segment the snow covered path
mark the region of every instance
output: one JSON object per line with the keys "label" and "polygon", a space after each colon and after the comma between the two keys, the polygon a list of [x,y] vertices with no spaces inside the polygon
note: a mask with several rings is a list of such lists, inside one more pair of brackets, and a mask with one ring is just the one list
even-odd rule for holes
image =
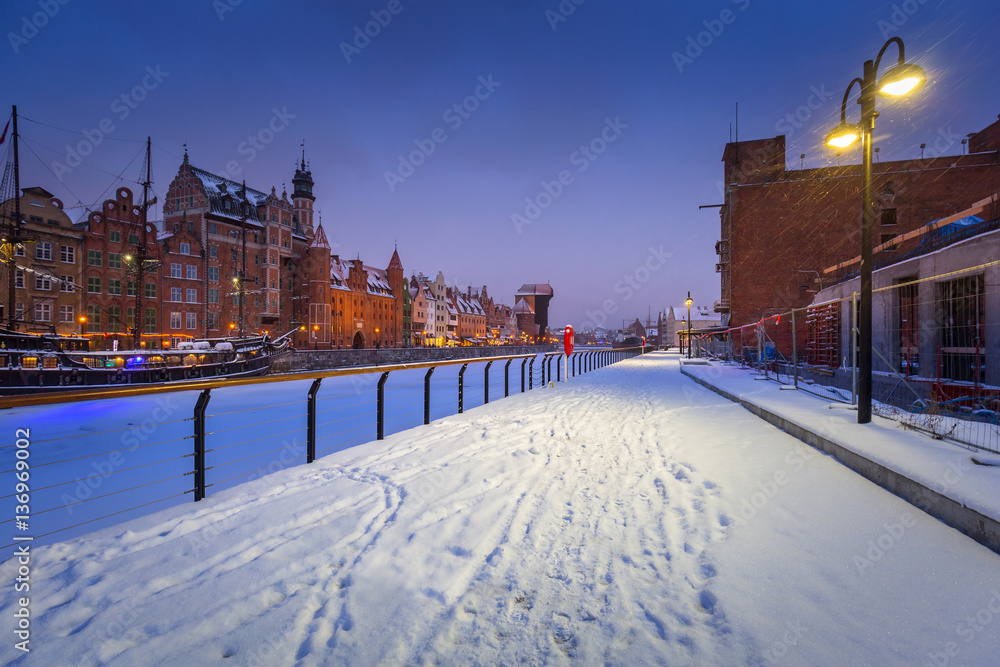
{"label": "snow covered path", "polygon": [[[658,353],[620,363],[565,384],[512,397],[213,495],[197,505],[184,505],[34,552],[33,650],[17,664],[228,665],[584,663],[641,664],[994,664],[1000,639],[1000,557],[680,374],[674,355]],[[0,614],[10,619],[15,599],[7,586]],[[20,656],[7,641],[0,651],[4,663]]]}

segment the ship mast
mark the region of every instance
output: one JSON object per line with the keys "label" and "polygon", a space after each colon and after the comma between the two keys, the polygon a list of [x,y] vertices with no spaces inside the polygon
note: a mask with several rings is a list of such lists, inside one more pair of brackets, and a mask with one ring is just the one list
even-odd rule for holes
{"label": "ship mast", "polygon": [[246,195],[245,178],[242,183],[242,196],[243,200],[241,210],[242,249],[241,266],[239,273],[238,284],[239,306],[239,338],[245,337],[244,316],[244,302],[246,293],[245,286],[247,267],[247,215],[248,201]]}
{"label": "ship mast", "polygon": [[10,219],[8,237],[11,257],[8,262],[8,302],[7,306],[8,314],[8,328],[12,331],[17,330],[18,322],[15,311],[15,300],[16,296],[15,281],[15,264],[13,257],[22,241],[22,224],[20,206],[20,197],[18,139],[17,111],[16,105],[12,105],[13,143],[14,211],[14,216]]}
{"label": "ship mast", "polygon": [[146,252],[148,238],[147,233],[149,201],[149,190],[151,183],[151,139],[147,136],[146,155],[146,175],[143,184],[143,195],[141,213],[141,231],[136,252],[136,270],[135,303],[133,322],[133,349],[140,350],[144,326],[143,298],[145,289],[144,277],[147,257]]}

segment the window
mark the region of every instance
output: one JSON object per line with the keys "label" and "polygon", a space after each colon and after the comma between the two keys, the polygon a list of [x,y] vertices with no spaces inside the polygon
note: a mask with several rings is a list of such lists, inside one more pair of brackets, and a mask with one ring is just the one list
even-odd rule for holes
{"label": "window", "polygon": [[117,230],[110,230],[109,233],[109,241],[113,243],[121,243],[121,232]]}
{"label": "window", "polygon": [[43,223],[44,221],[43,217],[31,215],[28,219],[29,222],[39,223]]}
{"label": "window", "polygon": [[181,329],[181,312],[170,312],[170,329]]}
{"label": "window", "polygon": [[219,267],[211,267],[211,266],[207,268],[208,280],[211,281],[219,281],[220,277],[220,271]]}
{"label": "window", "polygon": [[939,321],[943,324],[942,334],[941,376],[958,381],[983,381],[985,336],[984,325],[985,315],[984,304],[985,300],[983,275],[978,275],[938,284]]}
{"label": "window", "polygon": [[24,288],[24,271],[18,268],[15,272],[15,288]]}
{"label": "window", "polygon": [[217,223],[210,223],[208,229],[209,233],[213,234],[217,234],[218,232],[218,227]]}
{"label": "window", "polygon": [[179,244],[179,253],[185,255],[191,255],[191,247],[190,243],[185,243],[183,242]]}
{"label": "window", "polygon": [[36,274],[35,281],[35,290],[51,290],[51,281],[49,277],[38,274]]}
{"label": "window", "polygon": [[885,183],[883,187],[883,195],[895,195],[895,186],[894,181],[890,180]]}
{"label": "window", "polygon": [[126,326],[130,328],[135,326],[135,310],[134,306],[129,306],[131,307],[126,308]]}
{"label": "window", "polygon": [[219,289],[207,288],[207,302],[210,304],[214,304],[219,303]]}
{"label": "window", "polygon": [[26,256],[25,255],[25,249],[23,244],[18,244],[16,248],[15,249],[15,256],[22,257]]}
{"label": "window", "polygon": [[75,263],[75,248],[72,246],[66,246],[64,245],[60,247],[60,258],[63,263]]}
{"label": "window", "polygon": [[137,246],[139,243],[138,234],[130,233],[128,237],[128,241],[129,245],[133,246]]}
{"label": "window", "polygon": [[186,265],[186,279],[197,279],[197,265]]}
{"label": "window", "polygon": [[890,209],[883,209],[881,212],[881,222],[882,226],[893,226],[897,224],[897,209],[894,208]]}
{"label": "window", "polygon": [[898,295],[898,302],[897,325],[899,349],[902,369],[908,374],[917,374],[919,370],[919,330],[918,285],[910,282],[916,280],[916,276],[903,279],[899,282],[907,283],[897,289]]}
{"label": "window", "polygon": [[122,262],[121,255],[117,253],[112,253],[108,252],[108,268],[115,269],[122,269]]}
{"label": "window", "polygon": [[209,257],[212,258],[216,258],[218,253],[218,247],[216,246],[210,246],[209,249]]}
{"label": "window", "polygon": [[145,297],[151,299],[155,299],[157,296],[157,285],[154,283],[145,283]]}
{"label": "window", "polygon": [[179,287],[170,287],[170,301],[175,302],[182,302],[182,289]]}
{"label": "window", "polygon": [[186,329],[192,330],[197,328],[197,313],[192,312],[188,312],[186,315]]}
{"label": "window", "polygon": [[192,288],[188,288],[186,291],[186,301],[189,303],[197,303],[197,289]]}
{"label": "window", "polygon": [[126,292],[127,296],[132,296],[132,297],[136,296],[136,283],[133,279],[126,282]]}
{"label": "window", "polygon": [[219,328],[220,317],[219,313],[215,312],[207,313],[207,328],[210,330],[218,330]]}
{"label": "window", "polygon": [[74,282],[73,276],[64,275],[60,277],[60,292],[73,292],[75,287]]}
{"label": "window", "polygon": [[57,220],[51,219],[47,219],[47,224],[53,226],[60,226],[60,222]]}
{"label": "window", "polygon": [[52,243],[48,242],[39,242],[36,246],[36,254],[35,252],[36,259],[45,260],[52,260]]}
{"label": "window", "polygon": [[87,264],[90,266],[97,266],[99,267],[103,265],[102,256],[102,252],[95,250],[88,250],[87,257]]}
{"label": "window", "polygon": [[101,332],[101,311],[99,306],[95,305],[88,305],[87,308],[86,316],[87,332]]}
{"label": "window", "polygon": [[120,332],[124,331],[124,324],[121,318],[121,307],[117,305],[111,305],[106,308],[107,322],[107,330],[111,332]]}
{"label": "window", "polygon": [[171,263],[171,278],[182,278],[182,265],[179,263]]}
{"label": "window", "polygon": [[121,295],[122,291],[122,284],[121,280],[117,279],[108,279],[108,295]]}
{"label": "window", "polygon": [[147,332],[155,332],[157,325],[156,309],[152,308],[145,308],[144,329]]}
{"label": "window", "polygon": [[51,304],[46,302],[35,302],[34,316],[35,322],[51,322]]}
{"label": "window", "polygon": [[75,311],[73,305],[60,305],[60,323],[71,323],[75,321]]}
{"label": "window", "polygon": [[96,276],[89,276],[87,279],[87,289],[88,293],[93,293],[97,294],[101,293],[101,278]]}

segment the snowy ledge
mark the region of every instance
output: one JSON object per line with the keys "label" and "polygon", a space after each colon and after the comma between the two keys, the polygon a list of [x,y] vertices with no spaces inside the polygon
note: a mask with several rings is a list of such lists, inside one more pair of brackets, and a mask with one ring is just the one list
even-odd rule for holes
{"label": "snowy ledge", "polygon": [[1000,467],[975,465],[972,452],[963,447],[940,441],[905,428],[897,422],[874,415],[870,424],[856,424],[854,410],[831,410],[829,403],[808,393],[784,391],[776,382],[755,382],[756,376],[749,371],[699,359],[697,363],[681,361],[681,372],[700,384],[731,400],[804,442],[833,456],[850,469],[1000,554],[1000,494],[995,493],[1000,479]]}

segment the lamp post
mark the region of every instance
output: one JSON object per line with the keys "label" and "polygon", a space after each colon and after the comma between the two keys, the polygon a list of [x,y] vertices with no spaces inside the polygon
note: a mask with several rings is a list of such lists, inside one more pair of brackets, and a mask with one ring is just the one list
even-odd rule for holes
{"label": "lamp post", "polygon": [[687,344],[688,348],[686,357],[691,358],[691,325],[692,325],[690,312],[693,301],[690,294],[689,290],[685,303],[687,310]]}
{"label": "lamp post", "polygon": [[[865,60],[862,78],[856,78],[850,82],[843,99],[840,125],[828,134],[826,140],[827,146],[842,148],[852,145],[860,136],[862,155],[862,219],[861,240],[860,295],[858,307],[858,423],[869,423],[871,418],[872,372],[872,226],[873,222],[872,181],[872,141],[874,122],[878,115],[875,108],[876,95],[901,96],[919,88],[926,80],[926,73],[918,65],[905,63],[904,45],[900,37],[891,37],[881,48],[875,61]],[[861,121],[857,126],[846,123],[846,104],[856,82],[860,88]],[[897,43],[899,54],[897,64],[877,81],[877,71],[883,56],[891,43]]]}

